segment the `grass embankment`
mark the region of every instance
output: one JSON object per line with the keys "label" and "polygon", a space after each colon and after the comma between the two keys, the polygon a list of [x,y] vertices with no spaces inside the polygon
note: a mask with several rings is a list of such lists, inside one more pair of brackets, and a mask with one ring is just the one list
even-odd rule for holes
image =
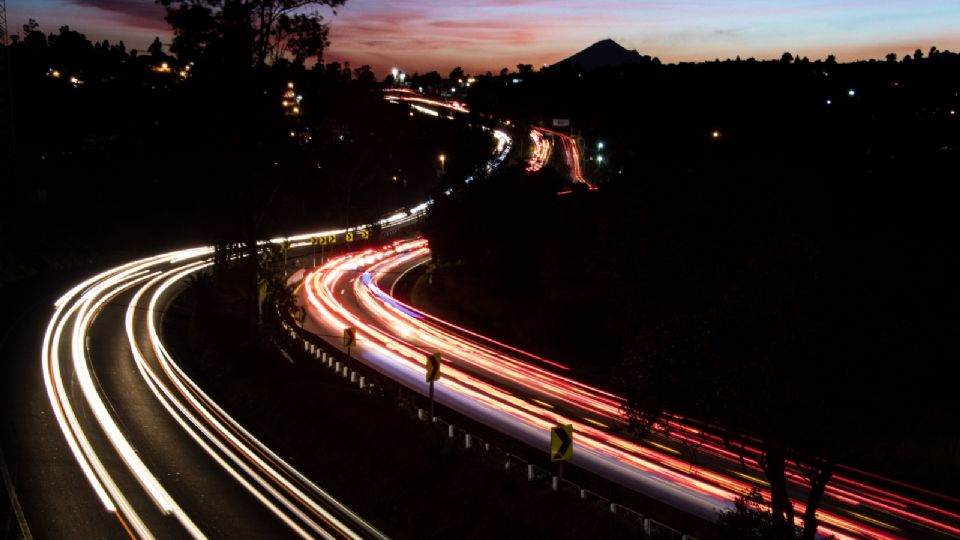
{"label": "grass embankment", "polygon": [[212,285],[200,283],[181,296],[166,317],[165,335],[188,372],[226,409],[281,456],[388,535],[395,538],[599,538],[638,537],[638,529],[603,510],[494,469],[388,399],[361,392],[312,361],[288,362],[257,333],[237,333],[242,324],[243,302],[214,291]]}

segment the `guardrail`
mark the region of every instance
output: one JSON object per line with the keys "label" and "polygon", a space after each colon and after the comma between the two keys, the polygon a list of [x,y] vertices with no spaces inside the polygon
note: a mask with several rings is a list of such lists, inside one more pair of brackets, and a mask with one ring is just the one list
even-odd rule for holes
{"label": "guardrail", "polygon": [[[418,394],[412,399],[413,391],[383,376],[355,359],[350,360],[344,352],[333,346],[321,337],[306,331],[296,324],[291,317],[279,314],[288,346],[301,349],[303,354],[315,360],[341,377],[346,383],[357,386],[361,391],[382,396],[395,391],[400,398],[397,403],[413,412],[420,421],[429,422],[454,442],[461,441],[464,449],[476,453],[486,461],[510,474],[520,475],[530,482],[548,485],[554,491],[578,498],[585,503],[603,508],[619,518],[636,525],[646,538],[661,540],[696,540],[696,538],[600,494],[586,486],[560,476],[503,447],[495,441],[480,435],[474,430],[459,426],[440,416],[431,417],[429,411],[421,406],[423,398]],[[281,350],[285,349],[282,344],[278,344]]]}

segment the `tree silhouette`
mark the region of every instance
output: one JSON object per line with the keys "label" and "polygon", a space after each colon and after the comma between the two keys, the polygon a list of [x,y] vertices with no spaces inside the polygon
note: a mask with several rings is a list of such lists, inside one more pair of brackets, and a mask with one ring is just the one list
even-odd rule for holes
{"label": "tree silhouette", "polygon": [[161,57],[164,55],[163,50],[163,46],[161,42],[159,37],[156,37],[146,51],[155,58]]}
{"label": "tree silhouette", "polygon": [[312,58],[321,59],[323,51],[328,44],[328,27],[319,11],[321,7],[335,8],[344,4],[346,0],[159,0],[167,11],[166,19],[174,31],[174,39],[171,49],[181,61],[198,60],[208,55],[228,56],[228,64],[260,67],[284,57],[289,54],[297,64]]}

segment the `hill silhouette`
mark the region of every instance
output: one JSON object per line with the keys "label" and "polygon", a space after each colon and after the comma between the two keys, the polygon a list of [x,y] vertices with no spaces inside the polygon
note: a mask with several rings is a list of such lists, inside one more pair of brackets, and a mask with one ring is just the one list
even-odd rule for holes
{"label": "hill silhouette", "polygon": [[604,39],[593,44],[579,52],[559,62],[555,65],[567,63],[580,66],[586,70],[592,70],[601,67],[644,63],[644,58],[635,50],[628,50],[611,39]]}

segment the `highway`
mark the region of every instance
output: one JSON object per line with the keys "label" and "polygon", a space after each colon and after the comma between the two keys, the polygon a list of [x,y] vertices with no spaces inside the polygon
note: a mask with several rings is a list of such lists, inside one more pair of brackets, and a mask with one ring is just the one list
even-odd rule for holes
{"label": "highway", "polygon": [[[617,395],[578,381],[570,368],[484,337],[429,315],[392,297],[390,291],[399,278],[431,257],[425,240],[414,240],[346,255],[330,261],[305,278],[300,300],[309,308],[308,329],[320,335],[338,336],[346,326],[358,328],[354,355],[366,365],[425,395],[425,356],[440,351],[443,357],[443,376],[436,386],[437,402],[501,432],[547,452],[550,426],[567,423],[575,425],[573,464],[700,517],[711,519],[717,510],[729,509],[735,496],[756,487],[764,491],[766,484],[756,462],[759,450],[747,448],[746,470],[742,470],[737,456],[716,439],[705,440],[695,465],[686,460],[682,438],[700,442],[700,434],[696,427],[675,423],[672,436],[639,441],[618,435],[626,424]],[[821,532],[841,538],[928,538],[960,537],[960,501],[848,468],[840,468],[830,484],[820,513]],[[793,496],[804,493],[804,482],[795,467],[791,469]],[[803,505],[795,499],[798,514],[802,515]]]}
{"label": "highway", "polygon": [[[531,128],[530,137],[534,147],[528,161],[527,171],[538,171],[549,161],[552,154],[554,138],[559,140],[563,151],[564,163],[569,180],[575,185],[585,186],[590,192],[598,189],[582,175],[581,154],[576,140],[570,135],[546,128],[535,126]],[[558,193],[562,195],[572,193],[572,190],[564,190]]]}
{"label": "highway", "polygon": [[8,451],[14,461],[27,521],[37,537],[172,538],[386,538],[383,534],[303,476],[244,429],[201,390],[182,370],[161,341],[159,328],[165,310],[189,276],[210,266],[211,248],[196,248],[151,257],[116,267],[83,281],[58,299],[45,331],[36,377],[19,392],[24,396],[46,395],[46,410],[40,409],[39,418],[17,419],[18,438]]}
{"label": "highway", "polygon": [[[18,343],[6,370],[4,447],[0,457],[6,493],[16,496],[16,525],[26,535],[39,538],[372,538],[387,537],[289,465],[234,420],[190,380],[164,346],[159,329],[164,311],[191,276],[212,264],[213,247],[198,247],[131,261],[83,280],[51,303],[51,315],[44,328],[18,328]],[[332,246],[363,238],[375,227],[387,235],[422,220],[430,201],[392,213],[373,223],[265,240],[261,246],[280,245],[309,249],[318,240]],[[501,131],[490,130],[497,148],[486,167],[499,167],[511,151],[511,139]],[[29,337],[31,330],[43,336],[39,356]],[[43,318],[44,306],[36,304],[29,312]],[[31,291],[24,298],[43,298]]]}
{"label": "highway", "polygon": [[[160,335],[163,313],[190,276],[209,266],[213,248],[200,247],[143,258],[102,272],[79,283],[57,299],[43,333],[42,351],[36,361],[18,363],[8,372],[22,381],[4,401],[11,411],[13,440],[4,450],[35,537],[228,538],[384,538],[383,534],[286,463],[227,414],[188,377],[165,347]],[[443,377],[436,386],[437,402],[511,437],[546,451],[550,427],[562,422],[574,424],[574,465],[707,520],[730,507],[734,496],[765,484],[756,463],[757,449],[748,449],[746,471],[720,441],[707,439],[694,466],[686,458],[682,439],[701,439],[695,426],[675,423],[671,436],[637,440],[620,435],[625,422],[617,395],[580,381],[569,367],[498,342],[429,315],[392,297],[391,289],[406,272],[430,260],[429,246],[421,238],[338,256],[306,275],[300,295],[309,315],[307,329],[324,336],[339,335],[346,326],[358,328],[355,359],[425,395],[424,357],[439,350],[443,355]],[[960,538],[960,501],[863,472],[841,467],[828,489],[820,516],[821,532],[841,538]],[[322,238],[340,242],[375,225],[389,233],[421,219],[431,202],[395,212],[373,224],[272,239],[264,242],[308,249],[312,239]],[[571,137],[537,127],[534,141],[560,138],[572,176],[592,188],[579,172],[579,150]],[[498,167],[510,152],[510,137],[494,130],[499,152],[487,166]],[[805,486],[793,469],[793,494],[802,494]],[[402,100],[420,108],[427,104],[413,98]],[[430,103],[454,111],[461,105]],[[541,166],[549,159],[549,150],[543,150]]]}

